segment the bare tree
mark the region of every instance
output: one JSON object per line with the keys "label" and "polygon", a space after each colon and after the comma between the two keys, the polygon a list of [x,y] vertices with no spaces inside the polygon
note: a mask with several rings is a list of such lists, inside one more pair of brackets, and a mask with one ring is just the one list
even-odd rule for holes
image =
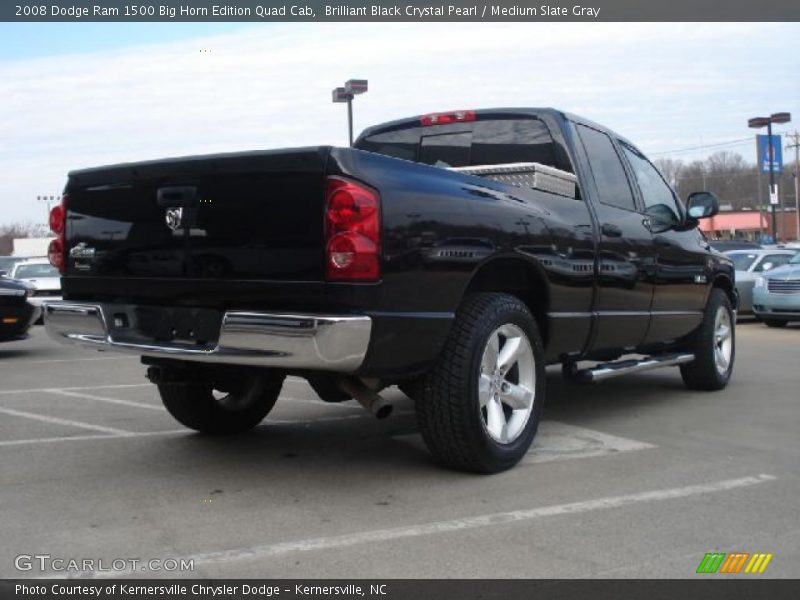
{"label": "bare tree", "polygon": [[[765,176],[759,177],[756,164],[747,163],[740,154],[728,151],[716,152],[705,159],[684,162],[679,159],[663,158],[656,159],[654,163],[681,198],[685,198],[689,193],[703,190],[712,191],[719,197],[722,204],[727,205],[734,210],[748,209],[753,210],[759,209],[759,197],[763,203],[767,197]],[[780,195],[790,201],[793,188],[791,169],[785,168],[777,178]],[[759,182],[763,190],[759,195]]]}

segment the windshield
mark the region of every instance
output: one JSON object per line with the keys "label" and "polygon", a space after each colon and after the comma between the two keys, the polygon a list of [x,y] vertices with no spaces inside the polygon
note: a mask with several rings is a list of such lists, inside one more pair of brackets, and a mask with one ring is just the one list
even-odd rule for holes
{"label": "windshield", "polygon": [[747,271],[750,266],[754,263],[758,256],[757,254],[743,252],[741,253],[730,253],[729,258],[733,261],[735,270],[740,271]]}
{"label": "windshield", "polygon": [[19,264],[16,268],[13,274],[14,278],[21,279],[51,278],[60,277],[60,275],[57,269],[51,265],[47,264]]}
{"label": "windshield", "polygon": [[800,252],[796,253],[789,262],[789,264],[800,264]]}

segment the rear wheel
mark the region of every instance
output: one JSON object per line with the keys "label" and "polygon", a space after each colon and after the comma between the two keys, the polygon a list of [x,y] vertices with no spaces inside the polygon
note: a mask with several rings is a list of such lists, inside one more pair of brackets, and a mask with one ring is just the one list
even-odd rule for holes
{"label": "rear wheel", "polygon": [[416,402],[417,419],[427,446],[438,461],[449,467],[483,473],[499,472],[515,465],[528,451],[536,432],[544,400],[544,366],[543,347],[536,323],[524,303],[512,295],[492,293],[469,296],[459,311],[447,342],[437,363],[425,377]]}
{"label": "rear wheel", "polygon": [[788,322],[787,320],[768,318],[764,318],[763,321],[768,327],[777,328],[781,328],[787,326]]}
{"label": "rear wheel", "polygon": [[728,297],[722,290],[715,288],[711,290],[702,324],[693,337],[688,349],[695,355],[694,361],[679,366],[684,383],[689,389],[713,391],[723,389],[727,385],[732,373],[735,356],[735,321],[732,306]]}
{"label": "rear wheel", "polygon": [[163,403],[171,415],[179,422],[187,427],[204,433],[217,434],[229,434],[247,431],[259,424],[273,407],[279,395],[285,375],[283,373],[271,372],[265,373],[254,371],[235,378],[230,377],[217,381],[195,381],[165,382],[157,385]]}

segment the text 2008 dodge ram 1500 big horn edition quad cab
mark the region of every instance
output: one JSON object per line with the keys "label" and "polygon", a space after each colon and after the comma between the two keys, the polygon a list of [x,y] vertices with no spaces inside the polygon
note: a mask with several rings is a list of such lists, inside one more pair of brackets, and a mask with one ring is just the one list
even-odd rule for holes
{"label": "text 2008 dodge ram 1500 big horn edition quad cab", "polygon": [[710,249],[696,221],[715,214],[719,205],[712,193],[692,193],[684,207],[653,165],[633,144],[601,126],[552,109],[498,109],[432,114],[368,128],[351,148],[322,147],[178,158],[71,172],[62,204],[53,210],[51,260],[63,271],[63,302],[47,304],[45,319],[50,335],[62,342],[141,355],[168,411],[184,425],[209,434],[245,431],[259,423],[274,405],[287,373],[305,377],[325,402],[355,398],[381,417],[390,409],[378,392],[395,383],[414,400],[420,429],[433,455],[445,466],[490,473],[514,466],[531,446],[545,399],[545,365],[559,363],[569,381],[590,381],[658,366],[677,365],[690,389],[719,390],[727,384],[733,367],[736,296],[732,263]]}

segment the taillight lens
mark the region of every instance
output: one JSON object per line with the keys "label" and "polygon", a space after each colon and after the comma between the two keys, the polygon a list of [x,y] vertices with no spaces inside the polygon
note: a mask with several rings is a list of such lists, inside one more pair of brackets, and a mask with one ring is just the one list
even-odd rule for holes
{"label": "taillight lens", "polygon": [[49,217],[49,224],[51,231],[57,235],[56,239],[51,241],[48,248],[48,258],[51,264],[55,267],[63,274],[66,264],[64,251],[66,243],[65,239],[66,235],[66,226],[67,198],[65,194],[62,198],[62,202],[51,209]]}
{"label": "taillight lens", "polygon": [[48,248],[48,258],[50,263],[59,270],[59,272],[63,273],[65,264],[64,257],[64,246],[61,238],[56,238],[51,241]]}
{"label": "taillight lens", "polygon": [[476,112],[473,110],[461,110],[442,113],[434,113],[422,116],[421,119],[421,125],[424,126],[440,125],[463,122],[470,122],[476,120]]}
{"label": "taillight lens", "polygon": [[59,235],[64,231],[64,208],[62,204],[59,204],[51,209],[49,217],[49,226],[52,232]]}
{"label": "taillight lens", "polygon": [[334,281],[350,280],[373,281],[380,278],[380,203],[378,193],[366,186],[340,177],[332,177],[328,179],[326,191],[326,279]]}

